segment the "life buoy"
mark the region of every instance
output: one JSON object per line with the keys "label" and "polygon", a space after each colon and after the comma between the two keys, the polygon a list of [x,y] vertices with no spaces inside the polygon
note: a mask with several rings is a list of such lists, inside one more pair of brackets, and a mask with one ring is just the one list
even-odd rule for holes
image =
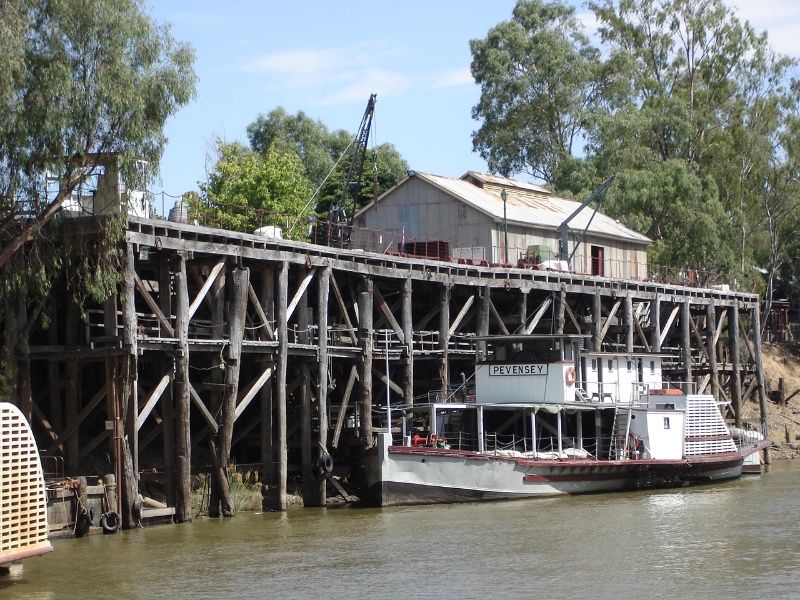
{"label": "life buoy", "polygon": [[631,432],[629,435],[629,448],[632,454],[638,451],[639,445],[639,439],[637,435]]}
{"label": "life buoy", "polygon": [[100,524],[105,534],[112,534],[117,532],[121,524],[121,520],[119,516],[116,512],[109,512],[104,514],[103,514],[100,520]]}
{"label": "life buoy", "polygon": [[568,367],[565,372],[565,381],[568,386],[574,385],[576,380],[576,372],[574,367]]}

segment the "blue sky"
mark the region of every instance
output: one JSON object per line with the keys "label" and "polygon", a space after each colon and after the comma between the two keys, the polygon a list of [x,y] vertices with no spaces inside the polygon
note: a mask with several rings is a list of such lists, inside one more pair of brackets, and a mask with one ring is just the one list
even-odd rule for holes
{"label": "blue sky", "polygon": [[[168,121],[165,133],[169,139],[161,165],[161,182],[151,186],[151,191],[177,196],[204,181],[214,137],[247,143],[246,126],[279,105],[292,115],[300,110],[332,129],[342,128],[355,134],[371,92],[378,95],[370,144],[392,143],[413,169],[456,178],[469,170],[486,171],[486,163],[472,151],[471,135],[480,125],[470,117],[481,92],[470,76],[470,39],[483,38],[494,25],[510,18],[516,0],[284,0],[280,1],[218,0],[147,0],[148,11],[157,21],[171,23],[174,38],[191,43],[196,50],[197,98]],[[759,30],[768,30],[774,48],[800,58],[800,0],[740,0],[728,2]]]}

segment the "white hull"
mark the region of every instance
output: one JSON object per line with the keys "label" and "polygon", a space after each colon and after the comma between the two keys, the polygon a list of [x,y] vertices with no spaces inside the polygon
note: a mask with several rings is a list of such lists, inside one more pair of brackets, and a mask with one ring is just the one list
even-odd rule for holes
{"label": "white hull", "polygon": [[438,503],[608,492],[653,487],[671,487],[737,478],[741,475],[743,458],[741,454],[733,453],[699,457],[693,460],[636,460],[602,461],[581,459],[543,460],[497,456],[485,453],[429,448],[389,446],[387,435],[380,435],[375,451],[367,457],[367,479],[375,501],[382,506],[409,504]]}

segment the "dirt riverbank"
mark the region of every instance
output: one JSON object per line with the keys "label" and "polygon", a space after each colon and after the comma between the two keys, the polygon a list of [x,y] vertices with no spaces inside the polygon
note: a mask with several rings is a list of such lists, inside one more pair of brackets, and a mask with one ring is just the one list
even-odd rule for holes
{"label": "dirt riverbank", "polygon": [[[800,433],[800,392],[792,398],[784,406],[773,400],[770,392],[778,390],[780,377],[784,380],[785,397],[788,397],[800,388],[800,343],[784,343],[780,344],[763,344],[762,356],[767,392],[767,414],[769,430],[769,438],[776,444],[772,452],[773,458],[800,458],[800,441],[797,437]],[[743,418],[749,422],[757,425],[760,420],[760,413],[757,394],[753,394],[751,400],[747,402],[743,408]]]}

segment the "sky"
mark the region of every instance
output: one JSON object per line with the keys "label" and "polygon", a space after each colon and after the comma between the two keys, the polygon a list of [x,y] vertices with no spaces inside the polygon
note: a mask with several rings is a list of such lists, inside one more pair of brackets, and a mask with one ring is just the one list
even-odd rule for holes
{"label": "sky", "polygon": [[[197,97],[168,121],[165,130],[168,142],[161,162],[161,179],[149,188],[168,199],[198,188],[198,182],[205,181],[215,138],[247,144],[246,127],[261,115],[281,106],[291,115],[301,111],[332,129],[344,129],[355,135],[371,93],[378,94],[369,146],[392,143],[413,170],[458,178],[469,170],[487,172],[486,162],[472,150],[472,134],[481,125],[471,117],[481,91],[470,75],[470,39],[483,39],[496,24],[509,19],[517,0],[228,0],[146,0],[147,11],[156,21],[170,24],[173,38],[190,43],[196,50]],[[759,31],[768,31],[771,44],[777,51],[800,58],[800,0],[725,0]],[[589,25],[592,18],[577,0],[573,3]]]}

